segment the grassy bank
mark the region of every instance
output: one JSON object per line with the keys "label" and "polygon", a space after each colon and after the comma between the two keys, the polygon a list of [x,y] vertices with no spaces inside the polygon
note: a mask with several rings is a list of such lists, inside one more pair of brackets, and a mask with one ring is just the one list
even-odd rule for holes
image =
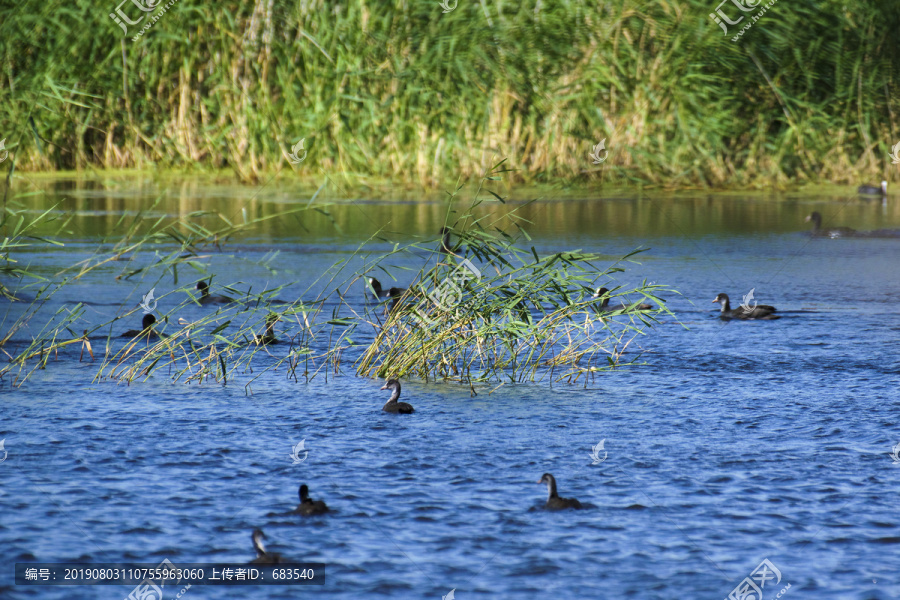
{"label": "grassy bank", "polygon": [[[630,0],[541,2],[461,1],[447,14],[437,2],[303,1],[210,4],[178,0],[134,42],[133,38],[162,8],[152,10],[126,33],[110,17],[116,5],[76,0],[65,4],[28,2],[0,9],[0,77],[0,134],[18,170],[121,168],[231,169],[245,182],[286,169],[307,176],[325,174],[354,186],[372,176],[439,188],[458,177],[479,174],[499,158],[507,156],[519,182],[591,181],[614,185],[683,186],[751,186],[794,182],[879,180],[898,173],[887,152],[900,138],[900,59],[894,37],[900,26],[900,12],[889,0],[783,0],[775,4],[736,41],[731,41],[752,13],[726,33],[708,16],[718,8],[713,0],[645,3]],[[306,158],[293,167],[286,158],[292,146],[303,138]],[[607,160],[595,166],[588,154],[598,141],[606,139]],[[120,6],[130,20],[144,14],[130,2]],[[732,20],[743,14],[730,3],[722,8]]]}

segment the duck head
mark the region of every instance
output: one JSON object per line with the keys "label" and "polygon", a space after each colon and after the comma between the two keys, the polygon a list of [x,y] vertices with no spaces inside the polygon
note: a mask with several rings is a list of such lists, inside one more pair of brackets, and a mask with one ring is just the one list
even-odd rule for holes
{"label": "duck head", "polygon": [[546,484],[548,489],[548,499],[558,496],[557,491],[556,483],[555,479],[553,475],[548,473],[544,473],[541,478],[537,483],[540,484]]}
{"label": "duck head", "polygon": [[258,528],[253,531],[251,538],[255,549],[259,556],[265,555],[266,551],[262,540],[266,538],[265,534]]}

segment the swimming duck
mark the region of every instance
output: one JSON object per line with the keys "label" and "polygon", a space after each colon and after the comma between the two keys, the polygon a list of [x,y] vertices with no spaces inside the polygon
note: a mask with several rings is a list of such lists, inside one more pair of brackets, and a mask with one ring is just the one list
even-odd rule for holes
{"label": "swimming duck", "polygon": [[805,221],[814,223],[810,234],[814,236],[822,236],[834,238],[844,236],[853,236],[857,234],[857,232],[851,228],[843,227],[824,229],[821,228],[821,223],[822,219],[820,213],[814,211],[806,217]]}
{"label": "swimming duck", "polygon": [[773,320],[781,317],[773,314],[777,309],[769,305],[763,305],[759,304],[755,306],[748,311],[742,306],[735,309],[730,309],[730,301],[728,295],[720,292],[712,302],[721,304],[721,318],[750,319],[760,319]]}
{"label": "swimming duck", "polygon": [[209,291],[209,284],[202,280],[197,283],[195,288],[201,292],[201,296],[199,299],[200,304],[204,305],[215,304],[225,304],[234,302],[233,298],[219,295],[211,295]]}
{"label": "swimming duck", "polygon": [[[592,297],[596,299],[603,298],[603,300],[599,308],[600,311],[604,312],[609,310],[609,290],[604,287],[599,287]],[[641,311],[648,310],[652,310],[652,305],[644,303],[637,304],[636,309]],[[629,305],[622,303],[611,310],[616,310],[628,308]]]}
{"label": "swimming duck", "polygon": [[460,246],[459,242],[455,247],[451,247],[450,242],[450,237],[453,232],[452,228],[445,226],[440,231],[441,236],[440,253],[445,254],[456,254]]}
{"label": "swimming duck", "polygon": [[374,295],[376,299],[380,299],[384,298],[389,297],[389,291],[383,290],[382,286],[379,280],[373,277],[367,277],[370,288]]}
{"label": "swimming duck", "polygon": [[406,290],[405,288],[390,287],[388,294],[391,299],[387,309],[388,313],[392,313],[396,309],[400,302],[401,297],[405,294]]}
{"label": "swimming duck", "polygon": [[254,342],[260,345],[278,344],[279,342],[274,333],[274,328],[275,324],[279,319],[279,315],[270,312],[266,319],[266,327],[264,335],[260,336],[253,335]]}
{"label": "swimming duck", "polygon": [[308,493],[308,485],[304,484],[299,487],[300,504],[296,508],[295,512],[299,513],[305,516],[316,515],[325,513],[329,511],[329,509],[323,501],[310,499]]}
{"label": "swimming duck", "polygon": [[871,185],[863,185],[858,188],[858,194],[864,195],[868,195],[887,196],[887,181],[882,181],[880,187]]}
{"label": "swimming duck", "polygon": [[537,483],[543,483],[547,485],[548,489],[548,499],[545,508],[553,510],[566,509],[570,508],[577,509],[583,508],[581,504],[577,499],[571,498],[563,498],[559,497],[555,478],[550,473],[545,473]]}
{"label": "swimming duck", "polygon": [[414,412],[414,408],[409,404],[405,402],[397,402],[401,392],[401,386],[399,381],[395,379],[389,379],[381,389],[382,390],[391,389],[393,392],[389,400],[383,407],[383,411],[390,413],[401,414],[410,414]]}
{"label": "swimming duck", "polygon": [[152,328],[156,321],[154,314],[145,314],[142,320],[142,330],[131,330],[127,331],[120,336],[122,338],[134,338],[145,334],[148,338],[160,338],[165,336],[156,332]]}
{"label": "swimming duck", "polygon": [[285,562],[283,558],[280,554],[276,553],[267,552],[263,544],[262,539],[266,538],[265,534],[259,529],[255,529],[252,534],[252,541],[258,557],[251,561],[251,564],[279,564]]}

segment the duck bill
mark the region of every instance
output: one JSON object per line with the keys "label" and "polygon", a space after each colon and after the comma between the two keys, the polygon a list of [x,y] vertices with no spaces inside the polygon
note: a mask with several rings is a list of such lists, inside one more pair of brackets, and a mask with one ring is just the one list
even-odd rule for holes
{"label": "duck bill", "polygon": [[386,385],[381,388],[380,389],[380,390],[384,390],[388,389]]}
{"label": "duck bill", "polygon": [[717,303],[719,301],[718,296],[717,298],[712,300],[712,303]]}

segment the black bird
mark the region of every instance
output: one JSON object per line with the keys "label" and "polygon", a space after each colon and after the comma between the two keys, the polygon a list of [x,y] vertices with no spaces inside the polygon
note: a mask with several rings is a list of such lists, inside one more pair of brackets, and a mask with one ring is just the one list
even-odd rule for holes
{"label": "black bird", "polygon": [[858,187],[858,194],[863,195],[868,195],[887,196],[887,181],[882,181],[881,186],[865,185]]}
{"label": "black bird", "polygon": [[251,561],[251,564],[279,564],[285,562],[284,558],[278,553],[267,552],[263,544],[262,539],[266,538],[265,534],[259,529],[255,529],[252,534],[252,541],[258,557]]}
{"label": "black bird", "polygon": [[388,292],[388,294],[391,300],[388,306],[388,313],[392,313],[396,309],[399,304],[401,298],[405,293],[407,289],[403,288],[391,287]]}
{"label": "black bird", "polygon": [[558,495],[556,481],[554,477],[549,473],[545,473],[537,483],[543,483],[547,485],[548,489],[548,499],[545,508],[553,510],[566,509],[570,508],[577,509],[583,508],[582,504],[577,499],[571,498],[562,498]]}
{"label": "black bird", "polygon": [[383,290],[381,283],[376,279],[370,276],[369,281],[371,289],[374,294],[376,299],[380,300],[383,298],[390,299],[386,307],[386,312],[389,313],[393,312],[399,302],[400,297],[402,297],[406,291],[406,288],[392,287],[387,291]]}
{"label": "black bird", "polygon": [[445,254],[456,254],[460,246],[459,242],[455,247],[450,247],[450,237],[453,230],[449,227],[444,226],[440,231],[441,236],[440,253]]}
{"label": "black bird", "polygon": [[233,299],[229,297],[218,295],[211,295],[209,291],[209,284],[202,280],[197,283],[195,288],[201,292],[201,296],[199,300],[200,304],[205,305],[234,303]]}
{"label": "black bird", "polygon": [[383,290],[382,286],[379,280],[373,277],[367,277],[370,288],[374,295],[376,299],[380,299],[389,297],[389,291]]}
{"label": "black bird", "polygon": [[748,310],[742,306],[735,309],[731,309],[728,295],[720,292],[712,302],[721,304],[721,318],[730,319],[730,318],[739,319],[761,319],[772,320],[780,318],[778,315],[774,315],[777,309],[769,305],[763,305],[759,304]]}
{"label": "black bird", "polygon": [[266,319],[266,327],[264,335],[260,336],[254,335],[254,342],[260,345],[278,344],[279,342],[274,333],[274,328],[275,324],[279,319],[279,315],[270,312]]}
{"label": "black bird", "polygon": [[306,516],[323,514],[329,511],[329,509],[323,500],[313,500],[309,498],[307,484],[302,484],[299,489],[300,504],[296,508],[295,512]]}
{"label": "black bird", "polygon": [[[599,287],[592,297],[596,299],[603,298],[603,300],[599,308],[600,311],[604,312],[608,310],[610,300],[608,295],[610,291],[604,287]],[[637,310],[652,310],[652,305],[644,303],[636,305]],[[614,307],[612,310],[626,309],[629,305],[623,303]]]}
{"label": "black bird", "polygon": [[857,232],[851,228],[843,227],[824,229],[821,228],[821,223],[822,219],[820,213],[814,211],[806,217],[805,221],[814,223],[810,235],[829,237],[833,238],[845,236],[853,236],[857,234]]}
{"label": "black bird", "polygon": [[399,381],[395,379],[389,379],[381,389],[382,390],[391,389],[393,392],[389,400],[383,407],[383,411],[390,413],[401,414],[410,414],[414,412],[414,408],[409,404],[405,402],[398,402],[401,391],[401,386]]}
{"label": "black bird", "polygon": [[145,334],[150,339],[164,337],[164,336],[154,331],[153,326],[156,322],[156,317],[152,314],[145,314],[142,320],[142,330],[131,330],[127,331],[120,336],[122,338],[134,338]]}

